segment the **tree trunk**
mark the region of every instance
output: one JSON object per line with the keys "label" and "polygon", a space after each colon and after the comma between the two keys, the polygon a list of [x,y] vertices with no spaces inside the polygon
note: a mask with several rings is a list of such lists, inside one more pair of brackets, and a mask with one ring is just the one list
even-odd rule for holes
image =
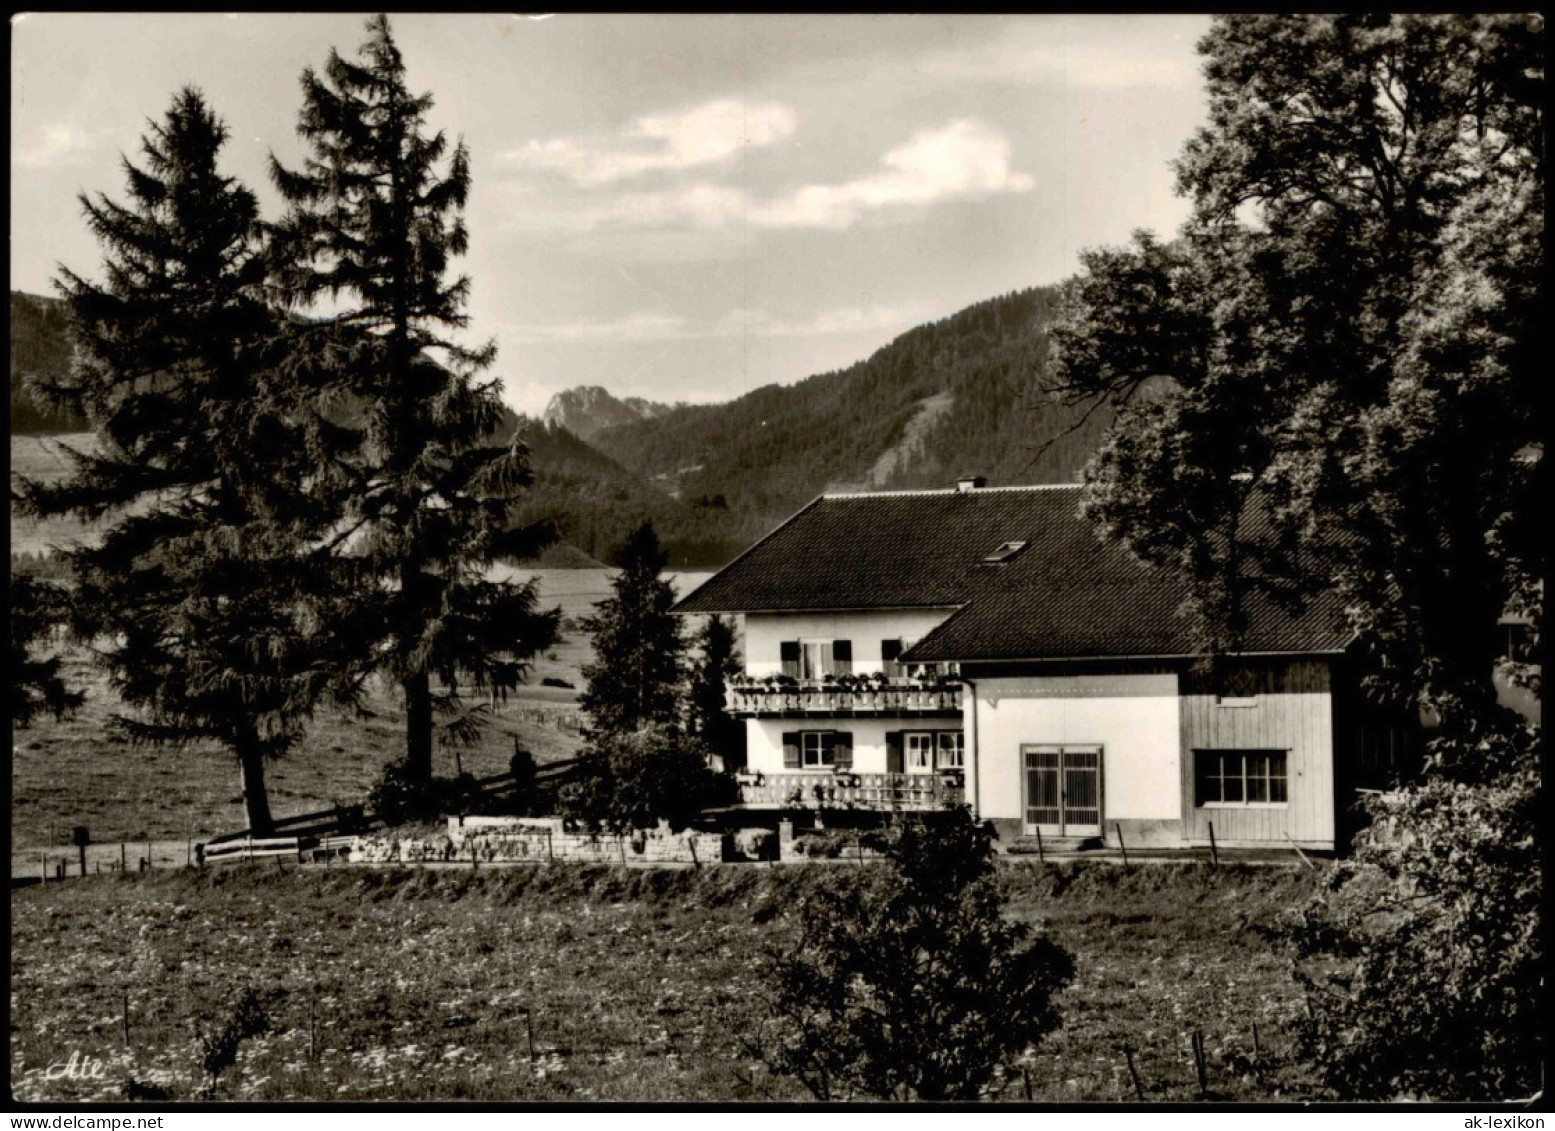
{"label": "tree trunk", "polygon": [[406,764],[408,775],[412,781],[426,783],[431,781],[433,760],[433,713],[429,674],[423,671],[410,676],[403,683],[406,707]]}
{"label": "tree trunk", "polygon": [[235,741],[236,752],[238,757],[246,816],[249,829],[253,834],[268,835],[273,831],[273,818],[269,806],[265,782],[263,753],[256,733],[251,726],[244,725],[240,730]]}

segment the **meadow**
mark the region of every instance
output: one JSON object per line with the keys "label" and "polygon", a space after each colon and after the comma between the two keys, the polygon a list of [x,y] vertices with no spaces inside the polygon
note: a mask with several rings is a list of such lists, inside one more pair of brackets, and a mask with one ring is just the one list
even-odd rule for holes
{"label": "meadow", "polygon": [[[245,826],[235,761],[214,745],[193,744],[180,748],[135,747],[113,734],[110,717],[125,710],[83,647],[61,646],[65,682],[88,691],[84,708],[60,721],[45,717],[13,732],[12,871],[35,872],[38,848],[68,844],[72,825],[87,825],[94,842],[197,840]],[[538,577],[541,606],[562,609],[563,639],[533,663],[527,682],[505,700],[487,704],[487,722],[475,746],[461,750],[440,743],[434,772],[451,776],[459,769],[481,776],[505,771],[517,743],[543,762],[571,757],[579,745],[577,697],[583,683],[580,669],[593,657],[590,641],[576,625],[609,590],[611,570],[518,570],[502,567],[503,576]],[[321,707],[300,747],[266,767],[272,811],[281,817],[361,801],[385,764],[398,756],[403,744],[403,713],[397,689],[372,681],[368,686],[362,716]],[[671,580],[683,594],[707,574],[677,574]],[[568,686],[545,686],[548,679]]]}
{"label": "meadow", "polygon": [[[820,885],[857,882],[858,866],[810,864],[671,870],[570,866],[458,869],[277,868],[257,865],[99,877],[12,891],[12,1082],[20,1101],[218,1098],[222,1100],[789,1101],[808,1098],[794,1081],[769,1074],[756,1052],[766,1019],[762,955],[793,943],[800,901]],[[1202,1100],[1190,1050],[1194,1031],[1203,1032],[1209,1097],[1245,1101],[1314,1099],[1309,1078],[1292,1057],[1289,1026],[1302,1007],[1270,925],[1321,881],[1300,869],[1005,861],[1000,866],[1007,913],[1047,932],[1074,955],[1078,978],[1060,999],[1064,1027],[1032,1051],[997,1100],[1139,1102],[1124,1047],[1130,1050],[1145,1102]],[[202,1068],[200,1038],[220,1026],[246,988],[256,989],[269,1022],[213,1084]],[[62,1070],[73,1054],[102,1065],[97,1079],[69,1079]]]}

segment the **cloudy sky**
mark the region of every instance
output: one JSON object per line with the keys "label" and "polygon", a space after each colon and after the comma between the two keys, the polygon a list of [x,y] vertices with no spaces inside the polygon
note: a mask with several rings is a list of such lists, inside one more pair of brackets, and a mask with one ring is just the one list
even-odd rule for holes
{"label": "cloudy sky", "polygon": [[[1186,216],[1168,165],[1204,114],[1196,45],[1209,20],[1190,16],[455,16],[392,16],[413,89],[433,92],[432,126],[463,136],[472,153],[470,308],[475,338],[496,338],[506,399],[518,410],[537,414],[554,391],[585,383],[665,401],[720,401],[767,383],[793,381],[864,358],[902,331],[1001,293],[1060,280],[1075,270],[1080,248],[1121,242],[1138,226],[1169,233]],[[270,216],[278,206],[266,174],[269,153],[294,166],[304,153],[295,133],[301,69],[322,66],[332,46],[351,57],[363,39],[363,16],[38,13],[13,20],[11,288],[49,294],[57,263],[94,276],[101,261],[75,199],[83,191],[123,198],[119,155],[134,152],[148,118],[161,118],[178,86],[195,83],[232,130],[224,168],[255,189]]]}

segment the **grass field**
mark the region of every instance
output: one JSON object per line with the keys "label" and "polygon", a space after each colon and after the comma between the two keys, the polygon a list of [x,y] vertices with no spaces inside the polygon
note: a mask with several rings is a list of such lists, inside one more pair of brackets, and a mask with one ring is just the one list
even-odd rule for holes
{"label": "grass field", "polygon": [[[35,848],[67,844],[72,825],[87,825],[95,842],[199,839],[245,826],[235,760],[216,747],[134,748],[109,733],[109,716],[124,709],[83,650],[66,648],[64,676],[68,684],[89,690],[85,708],[60,723],[46,717],[13,732],[12,858],[36,863]],[[272,810],[280,817],[360,801],[385,764],[397,756],[403,745],[403,714],[396,690],[373,687],[367,701],[373,717],[357,718],[321,710],[301,747],[266,768]],[[541,762],[572,756],[579,742],[574,721],[582,667],[593,655],[587,637],[574,629],[534,665],[529,681],[504,703],[496,703],[479,744],[458,754],[463,769],[479,776],[505,771],[517,740]],[[609,570],[536,570],[543,607],[560,607],[564,617],[576,621],[609,591]],[[437,753],[435,772],[452,776],[456,768],[455,751],[444,746]],[[673,579],[683,592],[707,575],[686,573]],[[541,686],[547,677],[571,684],[570,689]]]}
{"label": "grass field", "polygon": [[[214,1094],[236,1100],[481,1100],[750,1101],[805,1099],[797,1084],[768,1075],[743,1042],[756,1039],[764,1015],[759,955],[793,938],[793,909],[816,885],[854,882],[857,868],[809,864],[771,868],[754,865],[675,871],[559,866],[479,871],[233,868],[94,878],[12,892],[12,1081],[19,1100],[123,1099],[127,1094],[192,1099],[204,1085],[196,1031],[217,1027],[246,986],[260,990],[271,1024],[269,1034],[247,1042]],[[1263,929],[1320,882],[1312,873],[1282,869],[1004,863],[1007,914],[1036,923],[1074,955],[1079,976],[1060,1001],[1065,1024],[1027,1060],[1032,1098],[1060,1102],[1136,1102],[1122,1047],[1129,1046],[1149,1102],[1200,1099],[1189,1049],[1194,1029],[1204,1032],[1211,1094],[1232,1100],[1312,1099],[1306,1074],[1290,1060],[1288,1024],[1302,1008],[1282,955]],[[74,1053],[105,1064],[101,1080],[46,1079]],[[1026,1083],[1017,1077],[1001,1098],[1024,1101]],[[1251,1065],[1255,1022],[1264,1060]]]}

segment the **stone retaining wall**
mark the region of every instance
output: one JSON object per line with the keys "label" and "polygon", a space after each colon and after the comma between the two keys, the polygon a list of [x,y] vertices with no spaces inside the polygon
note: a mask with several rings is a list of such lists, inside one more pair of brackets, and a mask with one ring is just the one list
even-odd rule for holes
{"label": "stone retaining wall", "polygon": [[692,831],[672,832],[666,826],[620,835],[565,831],[562,818],[450,817],[446,833],[401,836],[391,833],[363,836],[351,860],[369,863],[405,862],[409,863],[474,861],[478,863],[572,861],[600,863],[717,863],[725,857],[725,836]]}

